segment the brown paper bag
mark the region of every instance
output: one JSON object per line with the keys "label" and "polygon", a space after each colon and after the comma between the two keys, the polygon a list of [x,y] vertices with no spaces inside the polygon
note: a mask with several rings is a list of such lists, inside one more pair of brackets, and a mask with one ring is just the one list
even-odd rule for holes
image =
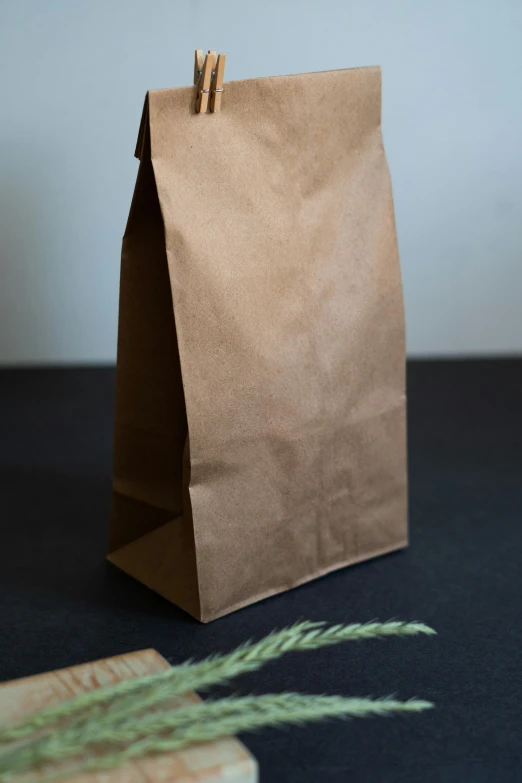
{"label": "brown paper bag", "polygon": [[406,546],[405,373],[403,307],[390,179],[381,137],[381,71],[374,67],[231,82],[225,85],[221,113],[194,113],[194,87],[148,92],[137,147],[140,165],[122,250],[112,515],[109,560],[204,622],[341,567]]}

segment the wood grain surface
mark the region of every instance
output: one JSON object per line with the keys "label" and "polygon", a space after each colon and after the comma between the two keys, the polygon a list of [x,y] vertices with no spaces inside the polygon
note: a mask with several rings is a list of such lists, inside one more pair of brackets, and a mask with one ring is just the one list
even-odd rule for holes
{"label": "wood grain surface", "polygon": [[[123,680],[155,673],[168,668],[168,662],[155,650],[148,649],[5,683],[0,686],[0,726],[16,723],[44,707],[64,701],[80,693],[116,683]],[[135,760],[116,770],[68,778],[71,783],[169,783],[257,783],[257,763],[241,743],[233,737],[226,738],[196,745],[181,751]],[[175,706],[183,706],[200,701],[196,693],[190,692],[175,700]],[[41,772],[17,777],[17,783],[35,783],[41,778]],[[53,765],[52,770],[59,769],[60,765]]]}

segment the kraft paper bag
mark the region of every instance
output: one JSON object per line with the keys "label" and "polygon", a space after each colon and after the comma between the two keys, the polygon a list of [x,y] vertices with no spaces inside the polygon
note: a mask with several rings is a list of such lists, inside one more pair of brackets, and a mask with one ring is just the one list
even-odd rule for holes
{"label": "kraft paper bag", "polygon": [[122,249],[110,561],[204,622],[345,566],[407,545],[405,417],[405,372],[403,303],[390,179],[381,136],[381,74],[376,67],[226,82],[219,113],[194,113],[195,87],[149,91],[146,99],[136,153],[141,160]]}

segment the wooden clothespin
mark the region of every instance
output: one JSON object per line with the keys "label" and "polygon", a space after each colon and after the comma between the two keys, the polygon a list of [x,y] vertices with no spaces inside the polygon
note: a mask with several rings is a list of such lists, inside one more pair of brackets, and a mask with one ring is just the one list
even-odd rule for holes
{"label": "wooden clothespin", "polygon": [[206,56],[203,64],[201,68],[199,67],[202,60],[202,50],[196,50],[195,57],[195,78],[197,68],[198,73],[196,101],[195,107],[196,113],[205,113],[208,107],[211,81],[216,59],[216,53],[210,50]]}
{"label": "wooden clothespin", "polygon": [[210,112],[219,112],[221,107],[226,56],[225,54],[219,54],[216,62],[216,51],[209,50],[203,61],[203,50],[196,50],[194,64],[194,83],[196,86],[196,100],[195,109],[196,113],[205,113],[210,103]]}
{"label": "wooden clothespin", "polygon": [[194,71],[194,85],[197,85],[201,76],[203,68],[203,54],[202,50],[195,50]]}
{"label": "wooden clothespin", "polygon": [[212,112],[219,112],[221,107],[221,103],[223,91],[224,74],[226,58],[226,54],[219,54],[217,58],[217,63],[213,73],[211,87],[210,110]]}

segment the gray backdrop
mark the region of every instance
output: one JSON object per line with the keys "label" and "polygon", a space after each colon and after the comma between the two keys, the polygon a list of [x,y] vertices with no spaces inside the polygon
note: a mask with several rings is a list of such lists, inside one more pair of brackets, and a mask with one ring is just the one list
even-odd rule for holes
{"label": "gray backdrop", "polygon": [[516,352],[522,350],[522,87],[522,3],[518,0],[440,0],[428,3],[411,0],[234,1],[177,0],[0,0],[0,364],[114,361],[115,355],[120,244],[138,165],[132,155],[145,90],[191,83],[194,47],[227,52],[227,79],[378,64],[384,71],[383,128],[393,180],[406,301],[410,355],[483,354]]}

